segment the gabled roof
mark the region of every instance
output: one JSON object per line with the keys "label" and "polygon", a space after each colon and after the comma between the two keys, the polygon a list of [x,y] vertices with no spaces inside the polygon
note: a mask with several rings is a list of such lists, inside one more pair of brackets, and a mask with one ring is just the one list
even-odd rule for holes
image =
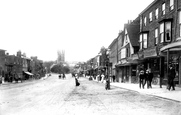
{"label": "gabled roof", "polygon": [[[140,27],[139,23],[135,22],[133,22],[129,24],[125,24],[125,27],[124,27],[127,31],[128,37],[129,35],[130,42],[132,45],[133,46],[139,46],[138,39],[139,41],[139,35]],[[137,19],[138,21],[138,18]]]}

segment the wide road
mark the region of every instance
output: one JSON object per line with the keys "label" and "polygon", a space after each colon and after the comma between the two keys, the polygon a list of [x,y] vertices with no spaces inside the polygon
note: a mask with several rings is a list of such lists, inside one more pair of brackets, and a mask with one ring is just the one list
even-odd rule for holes
{"label": "wide road", "polygon": [[13,84],[0,86],[0,115],[181,115],[181,104],[167,100],[163,99],[159,99],[155,97],[141,94],[131,91],[115,87],[111,87],[111,90],[105,90],[104,84],[95,82],[96,81],[90,81],[86,78],[79,78],[80,86],[76,87],[75,84],[75,79],[69,74],[66,75],[66,79],[58,79],[58,75],[55,74],[44,80],[40,80],[23,83]]}

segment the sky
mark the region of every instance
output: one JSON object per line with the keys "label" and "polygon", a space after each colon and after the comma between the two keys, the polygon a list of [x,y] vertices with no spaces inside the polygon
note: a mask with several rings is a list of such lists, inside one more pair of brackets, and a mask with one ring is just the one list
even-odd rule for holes
{"label": "sky", "polygon": [[40,59],[44,61],[53,61],[57,59],[57,51],[65,50],[65,61],[71,62],[74,61],[86,61],[96,56],[99,52],[102,46],[107,47],[110,45],[113,40],[117,37],[120,30],[123,30],[124,24],[128,22],[128,20],[133,20],[154,0],[0,0],[0,49],[3,49],[11,55],[16,54],[17,51],[21,50],[22,53],[26,53],[26,57],[36,56]]}

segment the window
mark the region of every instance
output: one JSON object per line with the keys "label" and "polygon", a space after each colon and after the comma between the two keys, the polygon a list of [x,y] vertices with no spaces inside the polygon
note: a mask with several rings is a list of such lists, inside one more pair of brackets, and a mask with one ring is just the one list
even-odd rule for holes
{"label": "window", "polygon": [[150,12],[149,15],[149,20],[151,23],[152,19],[152,12]]}
{"label": "window", "polygon": [[126,48],[126,57],[130,57],[130,52],[129,48]]}
{"label": "window", "polygon": [[171,21],[166,21],[168,22],[162,22],[160,25],[160,41],[161,43],[166,42],[170,42],[171,40],[171,38],[172,34],[171,36],[172,31],[171,28],[172,24]]}
{"label": "window", "polygon": [[142,29],[142,18],[140,16],[140,32]]}
{"label": "window", "polygon": [[170,10],[173,10],[174,8],[174,0],[170,0]]}
{"label": "window", "polygon": [[148,37],[147,33],[144,33],[143,36],[143,48],[147,48],[147,37]]}
{"label": "window", "polygon": [[155,19],[158,19],[158,7],[155,11]]}
{"label": "window", "polygon": [[155,31],[155,45],[159,44],[158,43],[158,28],[156,28]]}
{"label": "window", "polygon": [[146,26],[146,22],[147,18],[145,16],[144,21],[144,26]]}
{"label": "window", "polygon": [[165,3],[163,3],[162,6],[162,15],[165,15]]}
{"label": "window", "polygon": [[160,42],[163,43],[164,41],[164,23],[161,23],[160,26]]}
{"label": "window", "polygon": [[144,48],[141,46],[143,46],[142,41],[142,34],[140,34],[139,42],[140,44],[140,50]]}
{"label": "window", "polygon": [[171,40],[171,22],[166,22],[165,25],[165,40],[166,42],[170,42]]}
{"label": "window", "polygon": [[179,14],[178,18],[179,16],[179,35],[181,38],[181,12],[180,10],[178,16]]}

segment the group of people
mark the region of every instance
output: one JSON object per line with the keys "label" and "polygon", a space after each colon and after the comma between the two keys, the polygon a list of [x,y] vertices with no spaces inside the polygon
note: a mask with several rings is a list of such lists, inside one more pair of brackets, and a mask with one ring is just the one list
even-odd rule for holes
{"label": "group of people", "polygon": [[66,78],[64,73],[62,73],[59,75],[59,79],[62,79],[60,78],[65,79]]}
{"label": "group of people", "polygon": [[142,68],[141,67],[139,74],[139,87],[141,88],[142,86],[143,90],[145,85],[147,82],[147,86],[148,90],[150,88],[152,88],[152,84],[153,74],[151,71],[151,69],[147,69],[146,71]]}
{"label": "group of people", "polygon": [[[150,88],[152,88],[152,84],[153,74],[151,71],[151,69],[147,69],[146,71],[142,68],[141,67],[139,74],[139,84],[140,90],[142,86],[143,90],[145,85],[147,82],[147,86],[148,90]],[[175,70],[172,65],[169,65],[168,76],[167,90],[168,89],[170,91],[172,87],[172,90],[175,90],[174,77],[175,79],[176,74]]]}

